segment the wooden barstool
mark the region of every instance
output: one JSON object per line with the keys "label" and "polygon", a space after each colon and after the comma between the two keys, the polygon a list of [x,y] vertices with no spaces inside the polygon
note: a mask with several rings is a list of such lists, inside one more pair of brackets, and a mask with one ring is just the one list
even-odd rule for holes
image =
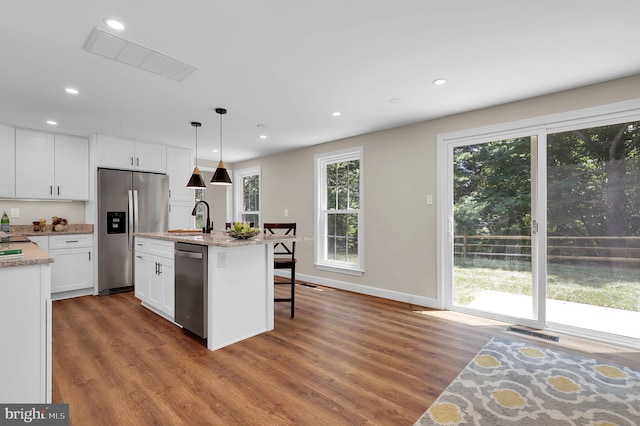
{"label": "wooden barstool", "polygon": [[[290,298],[274,298],[274,302],[290,302],[290,307],[291,311],[290,316],[294,318],[295,300],[295,268],[297,260],[295,257],[295,242],[289,243],[274,243],[274,269],[290,269],[291,275],[290,281],[284,282],[275,282],[274,284],[279,285],[283,284],[290,285]],[[287,235],[296,236],[296,223],[263,223],[264,235]]]}

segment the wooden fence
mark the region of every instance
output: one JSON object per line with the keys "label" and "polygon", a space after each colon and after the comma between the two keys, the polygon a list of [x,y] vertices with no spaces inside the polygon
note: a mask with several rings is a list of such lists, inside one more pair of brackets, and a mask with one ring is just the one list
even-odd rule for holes
{"label": "wooden fence", "polygon": [[[580,237],[548,236],[547,241],[547,258],[551,261],[599,262],[603,261],[614,262],[635,266],[640,263],[640,237]],[[462,235],[455,235],[454,240],[454,254],[463,258],[470,256],[500,258],[521,258],[529,261],[531,257],[531,236]]]}

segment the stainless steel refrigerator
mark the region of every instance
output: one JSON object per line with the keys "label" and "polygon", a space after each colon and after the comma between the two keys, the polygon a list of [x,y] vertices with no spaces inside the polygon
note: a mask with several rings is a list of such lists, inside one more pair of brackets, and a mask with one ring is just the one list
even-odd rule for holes
{"label": "stainless steel refrigerator", "polygon": [[134,280],[133,241],[135,232],[166,232],[168,228],[169,200],[169,177],[162,174],[106,169],[98,169],[97,189],[98,193],[98,282],[99,294],[104,295],[133,289]]}

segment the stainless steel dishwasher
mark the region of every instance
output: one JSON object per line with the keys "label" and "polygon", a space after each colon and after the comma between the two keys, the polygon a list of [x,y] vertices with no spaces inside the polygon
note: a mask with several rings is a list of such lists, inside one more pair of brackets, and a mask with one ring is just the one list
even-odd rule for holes
{"label": "stainless steel dishwasher", "polygon": [[184,328],[203,338],[207,337],[207,287],[208,275],[208,246],[176,242],[175,247],[175,322],[179,324]]}

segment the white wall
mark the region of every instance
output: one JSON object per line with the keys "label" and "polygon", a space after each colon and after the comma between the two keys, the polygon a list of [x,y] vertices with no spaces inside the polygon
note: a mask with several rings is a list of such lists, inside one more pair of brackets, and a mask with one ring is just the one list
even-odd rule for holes
{"label": "white wall", "polygon": [[[436,265],[436,189],[438,184],[436,173],[436,142],[437,134],[508,122],[627,100],[640,98],[640,75],[522,101],[332,142],[273,156],[235,163],[234,168],[241,169],[260,166],[262,171],[262,222],[294,221],[298,223],[298,233],[302,235],[314,235],[314,155],[360,145],[364,146],[365,274],[360,277],[318,270],[313,265],[314,255],[313,242],[299,243],[297,249],[297,273],[299,278],[399,300],[428,305],[437,298]],[[426,195],[434,195],[434,204],[429,207],[426,203]],[[284,218],[283,210],[288,208],[289,216]]]}

